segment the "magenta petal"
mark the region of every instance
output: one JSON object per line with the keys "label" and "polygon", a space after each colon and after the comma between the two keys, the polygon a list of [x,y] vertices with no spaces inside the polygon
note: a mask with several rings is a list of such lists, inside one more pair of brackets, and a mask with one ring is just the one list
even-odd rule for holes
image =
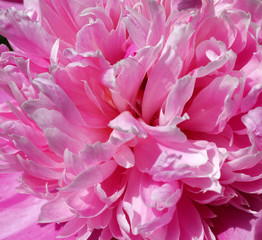
{"label": "magenta petal", "polygon": [[219,240],[234,239],[261,239],[262,235],[260,228],[261,226],[261,211],[257,216],[253,216],[250,214],[240,210],[236,209],[231,206],[225,207],[221,208],[219,207],[215,208],[215,213],[219,216],[214,219],[214,232],[217,236]]}
{"label": "magenta petal", "polygon": [[59,233],[60,227],[53,223],[52,224],[42,225],[37,223],[39,213],[42,205],[47,202],[29,195],[21,194],[17,193],[15,187],[17,184],[17,174],[10,173],[10,174],[1,175],[1,184],[0,189],[2,190],[0,194],[0,210],[0,227],[1,229],[0,238],[9,240],[14,239],[25,239],[36,238],[41,240],[48,239],[54,239]]}
{"label": "magenta petal", "polygon": [[23,10],[24,8],[22,2],[23,4],[23,0],[22,1],[20,0],[9,1],[1,0],[0,5],[0,9],[6,9],[11,7],[15,7],[16,9]]}
{"label": "magenta petal", "polygon": [[180,238],[183,239],[195,239],[193,238],[199,239],[203,239],[204,235],[204,231],[200,216],[195,207],[191,201],[185,197],[185,198],[181,199],[181,200],[178,205],[177,211],[180,227]]}
{"label": "magenta petal", "polygon": [[202,2],[199,0],[191,0],[193,1],[187,0],[181,0],[178,5],[178,9],[179,11],[184,10],[191,8],[197,8],[201,7]]}
{"label": "magenta petal", "polygon": [[[41,240],[52,239],[56,239],[63,228],[63,227],[62,223],[61,225],[52,223],[49,224],[36,224],[32,225],[29,227],[24,229],[24,230],[12,235],[12,236],[5,238],[5,240],[21,239],[37,239]],[[70,236],[72,237],[63,238],[66,240],[75,240],[75,236]]]}

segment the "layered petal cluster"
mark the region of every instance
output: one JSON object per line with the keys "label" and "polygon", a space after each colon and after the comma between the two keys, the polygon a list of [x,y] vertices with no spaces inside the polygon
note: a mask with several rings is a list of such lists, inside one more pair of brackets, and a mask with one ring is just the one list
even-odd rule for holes
{"label": "layered petal cluster", "polygon": [[[0,11],[0,34],[7,38],[14,51],[9,51],[5,45],[0,45],[0,168],[1,178],[0,219],[1,237],[29,239],[26,233],[36,234],[30,238],[45,239],[61,238],[66,239],[132,240],[251,239],[262,239],[262,67],[262,1],[238,0],[176,0],[172,1],[144,0],[46,0],[36,1],[24,0],[24,7],[10,8],[5,3]],[[22,225],[15,220],[5,221],[6,214],[10,219],[18,212]]]}

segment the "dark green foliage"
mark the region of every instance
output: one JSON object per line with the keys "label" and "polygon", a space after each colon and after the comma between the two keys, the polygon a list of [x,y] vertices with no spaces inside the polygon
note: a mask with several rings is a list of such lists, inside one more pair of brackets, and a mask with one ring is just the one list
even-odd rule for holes
{"label": "dark green foliage", "polygon": [[11,52],[13,50],[8,41],[4,36],[0,35],[0,44],[5,44],[9,49]]}

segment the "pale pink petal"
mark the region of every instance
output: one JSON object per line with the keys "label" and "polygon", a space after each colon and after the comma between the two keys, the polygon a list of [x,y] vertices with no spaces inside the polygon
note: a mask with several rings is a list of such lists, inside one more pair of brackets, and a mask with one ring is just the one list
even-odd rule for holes
{"label": "pale pink petal", "polygon": [[183,109],[183,108],[187,101],[191,98],[193,91],[195,80],[192,76],[186,76],[182,78],[176,81],[176,82],[172,88],[167,98],[166,105],[164,109],[164,114],[160,116],[160,125],[164,125],[168,123],[174,116],[181,116]]}
{"label": "pale pink petal", "polygon": [[134,166],[135,164],[135,158],[133,154],[133,153],[130,148],[125,145],[124,145],[117,149],[117,150],[114,154],[114,158],[117,163],[121,166],[125,168],[129,168]]}
{"label": "pale pink petal", "polygon": [[159,41],[164,33],[165,15],[164,7],[160,5],[155,1],[151,0],[148,1],[148,6],[150,14],[151,19],[150,26],[147,39],[147,45],[156,45]]}
{"label": "pale pink petal", "polygon": [[68,149],[73,152],[76,153],[82,149],[84,145],[82,142],[73,138],[61,131],[57,128],[47,128],[44,130],[44,134],[47,140],[49,147],[59,156],[63,156],[64,154],[65,149]]}
{"label": "pale pink petal", "polygon": [[63,239],[67,237],[72,236],[78,232],[86,223],[86,220],[82,218],[83,219],[78,218],[74,218],[76,219],[69,220],[65,225],[63,230],[58,237]]}
{"label": "pale pink petal", "polygon": [[46,167],[57,167],[61,164],[59,164],[52,159],[51,159],[46,155],[44,153],[25,137],[24,136],[12,135],[13,140],[16,146],[17,147],[21,150],[32,160],[36,163]]}
{"label": "pale pink petal", "polygon": [[[46,1],[39,1],[39,7],[41,12],[41,16],[40,14],[42,24],[49,34],[61,39],[62,39],[67,42],[73,44],[75,43],[75,38],[77,30],[76,29],[68,15],[66,13],[58,0],[54,7],[51,5],[55,3],[48,4]],[[32,5],[28,3],[26,6],[28,8],[32,8]],[[66,26],[62,29],[61,27],[62,25]],[[34,9],[36,8],[34,5]]]}
{"label": "pale pink petal", "polygon": [[[210,132],[219,132],[223,130],[225,126],[226,121],[237,111],[237,98],[235,102],[231,100],[234,93],[241,83],[239,79],[228,75],[214,79],[214,81],[201,91],[199,93],[196,97],[187,111],[189,118],[188,122],[183,123],[183,127],[193,130],[197,128],[197,131]],[[207,97],[210,101],[205,101]],[[218,94],[218,89],[220,90]]]}
{"label": "pale pink petal", "polygon": [[174,142],[172,143],[179,142],[184,142],[186,141],[186,137],[184,133],[181,131],[177,125],[182,122],[188,119],[188,115],[186,114],[182,117],[173,117],[167,125],[159,126],[151,126],[147,124],[143,123],[143,125],[149,135],[156,139],[160,142],[170,142],[168,143]]}
{"label": "pale pink petal", "polygon": [[[10,9],[2,12],[0,20],[1,25],[0,29],[0,33],[7,37],[14,46],[22,51],[29,53],[31,55],[37,55],[38,57],[49,58],[52,45],[53,45],[53,41],[51,37],[41,25],[40,23],[32,20],[26,15],[21,11],[15,11],[14,9]],[[43,41],[38,41],[40,37]]]}
{"label": "pale pink petal", "polygon": [[81,116],[79,112],[75,106],[70,99],[60,87],[49,80],[45,79],[36,79],[34,82],[40,89],[42,92],[44,94],[51,100],[66,118],[70,121],[76,122],[80,125],[84,125],[84,121]]}
{"label": "pale pink petal", "polygon": [[161,38],[158,43],[154,46],[147,46],[143,48],[137,50],[135,55],[134,57],[140,64],[141,65],[144,72],[144,74],[153,66],[155,62],[158,58],[162,47],[163,47],[163,38]]}
{"label": "pale pink petal", "polygon": [[[104,25],[101,21],[96,21],[96,22],[86,25],[78,32],[77,36],[76,47],[76,51],[81,52],[79,53],[83,52],[94,51],[98,49],[102,51],[103,51],[104,46],[102,45],[107,41],[109,33]],[[90,41],[86,41],[86,36],[89,40]]]}
{"label": "pale pink petal", "polygon": [[147,122],[149,122],[154,114],[161,106],[172,86],[177,79],[181,69],[182,63],[180,57],[175,53],[174,49],[170,49],[166,51],[152,70],[152,71],[148,77],[148,80],[144,94],[142,106],[143,112],[143,119]]}
{"label": "pale pink petal", "polygon": [[100,231],[98,231],[97,234],[95,229],[100,228],[105,228],[110,223],[112,216],[112,210],[109,208],[104,211],[100,213],[99,214],[99,215],[92,218],[89,218],[87,221],[87,226],[91,228],[95,228],[94,229],[93,233],[95,237],[95,235],[99,235]]}
{"label": "pale pink petal", "polygon": [[[81,190],[73,193],[68,197],[67,197],[66,201],[67,203],[70,207],[78,216],[86,218],[91,218],[95,217],[99,215],[106,210],[106,204],[100,200],[97,196],[93,191],[85,190]],[[92,204],[88,203],[92,201]]]}
{"label": "pale pink petal", "polygon": [[254,109],[249,111],[247,115],[243,116],[242,120],[243,122],[246,126],[250,134],[250,138],[254,141],[254,143],[259,150],[262,150],[262,130],[261,126],[262,122],[262,108],[260,107]]}
{"label": "pale pink petal", "polygon": [[[171,220],[174,209],[170,208],[166,211],[161,212],[161,211],[157,212],[152,209],[154,208],[148,208],[143,201],[140,196],[135,198],[131,196],[138,193],[139,189],[137,182],[141,182],[141,176],[139,172],[134,168],[130,176],[129,183],[134,185],[133,189],[129,188],[128,189],[123,200],[123,205],[118,207],[118,212],[117,216],[119,225],[124,227],[121,219],[128,217],[130,222],[130,226],[128,222],[126,222],[128,228],[130,227],[133,234],[137,235],[136,234],[150,231],[151,230],[155,230],[160,227],[167,223]],[[141,209],[144,209],[143,214],[140,213]],[[124,211],[127,213],[125,217]]]}
{"label": "pale pink petal", "polygon": [[136,47],[140,49],[146,45],[147,37],[150,25],[150,22],[143,16],[138,14],[137,12],[130,8],[127,8],[126,11],[126,15],[125,15],[123,20],[126,25],[126,27]]}
{"label": "pale pink petal", "polygon": [[116,118],[109,123],[109,125],[110,127],[123,133],[130,134],[134,136],[136,136],[144,138],[146,137],[146,132],[144,128],[141,123],[134,118],[129,112],[123,112]]}
{"label": "pale pink petal", "polygon": [[[112,96],[114,103],[117,107],[119,111],[124,111],[129,109],[130,105],[135,108],[135,103],[140,86],[143,80],[143,72],[142,67],[137,60],[131,58],[127,58],[114,65],[114,67],[112,79],[114,79],[114,83],[109,85],[113,85],[112,87]],[[128,90],[126,87],[128,84]],[[111,70],[108,71],[112,72]]]}
{"label": "pale pink petal", "polygon": [[50,201],[44,205],[43,206],[41,209],[41,212],[39,218],[39,222],[44,223],[55,222],[53,221],[61,222],[66,221],[75,215],[72,212],[70,207],[68,206],[63,198],[57,198],[57,199]]}
{"label": "pale pink petal", "polygon": [[100,165],[89,168],[80,173],[73,181],[73,182],[64,188],[63,187],[63,191],[72,191],[80,189],[87,188],[93,186],[109,177],[114,171],[116,168],[116,164],[115,162],[110,160],[110,161],[104,163]]}

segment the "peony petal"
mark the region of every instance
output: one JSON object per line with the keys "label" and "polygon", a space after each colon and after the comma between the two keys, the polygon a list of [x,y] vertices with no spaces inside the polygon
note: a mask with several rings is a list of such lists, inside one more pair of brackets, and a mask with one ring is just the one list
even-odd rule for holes
{"label": "peony petal", "polygon": [[180,237],[180,229],[178,216],[176,212],[175,212],[172,220],[168,225],[166,240],[179,239]]}
{"label": "peony petal", "polygon": [[126,14],[123,19],[124,22],[126,26],[127,30],[131,37],[137,48],[141,48],[145,46],[150,25],[149,21],[146,18],[139,14],[131,8],[127,8],[126,10]]}
{"label": "peony petal", "polygon": [[[217,236],[218,240],[233,239],[235,238],[240,239],[258,239],[262,236],[258,229],[259,225],[261,221],[261,211],[256,218],[250,214],[243,211],[237,209],[231,206],[224,206],[223,208],[219,207],[215,208],[215,213],[219,216],[213,220],[214,224],[213,230]],[[223,220],[220,220],[222,216]]]}
{"label": "peony petal", "polygon": [[17,8],[15,9],[23,10],[23,1],[18,0],[14,1],[6,1],[4,0],[0,2],[0,9],[5,9],[13,7]]}
{"label": "peony petal", "polygon": [[[107,41],[109,33],[108,32],[104,25],[101,21],[97,21],[86,25],[78,32],[77,36],[76,47],[76,51],[81,53],[83,52],[94,51],[98,49],[100,49],[102,52],[104,47],[103,44]],[[86,41],[86,36],[89,40],[90,41]]]}
{"label": "peony petal", "polygon": [[32,176],[43,179],[47,180],[56,179],[60,179],[62,175],[61,172],[57,171],[55,171],[46,167],[40,165],[32,161],[27,159],[25,160],[21,157],[18,154],[17,156],[18,160],[23,169]]}
{"label": "peony petal", "polygon": [[133,154],[133,153],[130,148],[125,145],[122,145],[116,152],[114,155],[114,158],[117,163],[121,166],[125,168],[130,168],[134,166],[135,164],[135,158]]}
{"label": "peony petal", "polygon": [[17,147],[25,153],[31,160],[40,165],[46,167],[61,167],[61,164],[58,163],[51,159],[46,155],[38,148],[31,142],[26,138],[23,136],[12,135],[13,140],[16,146]]}
{"label": "peony petal", "polygon": [[184,107],[186,103],[190,98],[192,95],[194,87],[195,82],[195,78],[194,78],[190,76],[186,76],[182,78],[177,80],[177,81],[172,88],[167,98],[166,106],[165,107],[164,114],[160,116],[160,125],[164,125],[168,123],[174,116],[181,116]]}
{"label": "peony petal", "polygon": [[148,76],[148,80],[144,94],[142,106],[143,112],[142,111],[143,119],[147,122],[149,122],[153,115],[161,106],[163,101],[164,101],[176,80],[177,80],[179,74],[181,70],[182,64],[180,57],[175,53],[174,49],[170,49],[166,51],[152,70],[151,74]]}
{"label": "peony petal", "polygon": [[[80,190],[80,191],[75,192],[68,196],[66,200],[67,204],[81,217],[87,218],[100,217],[99,215],[106,210],[107,207],[105,203],[101,201],[93,191],[84,190]],[[89,201],[94,203],[89,205]],[[93,220],[89,221],[92,222],[92,221]]]}
{"label": "peony petal", "polygon": [[60,131],[59,129],[55,128],[47,128],[44,130],[44,134],[48,142],[49,147],[59,156],[63,156],[64,154],[65,149],[68,149],[73,152],[76,153],[83,148],[83,144],[82,142],[75,139]]}
{"label": "peony petal", "polygon": [[[0,10],[0,33],[5,43],[10,42],[13,51],[8,51],[6,46],[0,45],[0,177],[0,239],[53,239],[58,238],[82,240],[113,239],[123,240],[196,239],[202,240],[229,239],[261,239],[262,149],[262,85],[261,81],[262,5],[259,0],[163,0],[72,0],[0,0],[0,8],[24,3],[25,10],[21,11],[14,8]],[[37,218],[49,224],[37,224]],[[19,175],[19,186],[15,185]]]}
{"label": "peony petal", "polygon": [[[45,28],[50,34],[55,36],[58,38],[62,39],[67,42],[73,44],[75,43],[76,30],[69,18],[65,12],[65,16],[63,16],[63,9],[64,8],[60,7],[58,12],[57,13],[55,7],[58,7],[58,4],[54,7],[44,1],[39,1],[39,7],[41,11],[41,13],[42,23]],[[61,28],[62,24],[66,28]]]}
{"label": "peony petal", "polygon": [[[0,22],[1,23],[0,34],[2,34],[10,40],[13,45],[19,49],[32,55],[36,55],[44,58],[49,59],[51,48],[54,42],[51,37],[41,25],[39,22],[31,20],[26,14],[21,11],[17,11],[11,8],[1,13]],[[39,41],[40,38],[43,41]]]}
{"label": "peony petal", "polygon": [[74,122],[78,122],[77,126],[78,125],[85,125],[84,121],[81,116],[79,112],[70,99],[61,88],[57,85],[48,80],[44,79],[35,79],[34,82],[41,90],[57,107],[66,118],[70,121]]}
{"label": "peony petal", "polygon": [[66,221],[72,217],[74,216],[69,206],[68,206],[63,198],[57,198],[57,199],[50,201],[44,205],[43,206],[41,209],[41,212],[39,217],[39,221],[40,223],[59,222]]}
{"label": "peony petal", "polygon": [[[132,188],[134,189],[128,188],[123,201],[123,209],[126,213],[129,218],[132,231],[132,233],[136,235],[138,233],[148,232],[159,228],[169,222],[172,218],[174,210],[173,208],[169,208],[165,211],[161,212],[161,211],[157,212],[152,208],[148,208],[143,201],[140,196],[136,198],[131,197],[138,193],[139,189],[139,185],[137,183],[136,186]],[[133,187],[137,181],[141,182],[141,174],[134,168],[132,174],[130,175],[129,184],[134,184]],[[125,213],[121,212],[123,213],[119,213],[119,217]],[[141,214],[141,209],[143,209],[143,214]],[[120,221],[120,218],[117,220]]]}
{"label": "peony petal", "polygon": [[58,237],[57,237],[58,239],[61,238],[63,239],[68,237],[71,236],[76,237],[72,235],[74,235],[86,224],[86,220],[84,219],[74,218],[76,219],[69,220],[65,225],[62,231]]}
{"label": "peony petal", "polygon": [[180,238],[183,239],[204,239],[204,231],[200,216],[190,199],[189,199],[185,197],[178,203],[177,211],[180,227]]}
{"label": "peony petal", "polygon": [[[37,224],[37,219],[40,212],[41,207],[46,201],[29,195],[21,194],[17,193],[15,189],[16,185],[17,175],[18,174],[10,173],[9,174],[1,175],[1,185],[0,189],[3,190],[0,194],[1,194],[0,207],[0,224],[1,230],[0,237],[3,239],[30,239],[31,237],[36,238],[41,240],[48,239],[52,239],[56,237],[60,230],[54,224],[42,225]],[[8,189],[6,187],[8,183]]]}
{"label": "peony petal", "polygon": [[151,20],[150,26],[147,39],[147,45],[156,45],[159,41],[164,33],[165,15],[164,7],[160,5],[155,1],[153,0],[149,0],[148,2],[148,6],[150,14]]}
{"label": "peony petal", "polygon": [[110,120],[109,127],[110,127],[121,132],[134,135],[135,137],[136,135],[141,138],[145,138],[147,135],[147,134],[144,128],[141,123],[134,118],[130,113],[126,111],[127,112],[122,112],[119,116],[111,121]]}
{"label": "peony petal", "polygon": [[61,189],[64,191],[72,191],[85,188],[89,188],[89,187],[93,186],[109,177],[114,171],[115,170],[117,166],[115,162],[110,160],[100,165],[96,166],[90,168],[85,170],[78,175],[71,184]]}
{"label": "peony petal", "polygon": [[[192,130],[195,128],[199,131],[207,132],[218,131],[222,131],[225,125],[226,119],[229,119],[231,114],[233,115],[237,110],[237,101],[235,102],[230,100],[234,92],[238,87],[240,83],[239,79],[226,75],[227,76],[216,78],[214,81],[201,91],[199,93],[194,100],[194,101],[187,111],[190,119],[189,121],[182,123],[182,127],[189,128]],[[205,101],[207,97],[210,101]],[[206,121],[206,118],[208,114],[208,121]],[[218,93],[217,89],[220,89],[219,94]],[[215,128],[218,127],[218,130]]]}
{"label": "peony petal", "polygon": [[[139,89],[140,86],[143,80],[143,73],[142,68],[138,61],[132,58],[127,58],[121,61],[120,61],[116,64],[115,65],[115,71],[117,75],[115,82],[116,86],[116,89],[113,89],[113,100],[115,104],[120,111],[124,111],[128,108],[124,105],[131,104],[135,107],[135,102]],[[122,97],[125,102],[121,105],[123,105],[122,107],[119,103],[119,97]],[[127,84],[130,85],[128,89],[126,88]],[[114,92],[118,92],[117,97]]]}

